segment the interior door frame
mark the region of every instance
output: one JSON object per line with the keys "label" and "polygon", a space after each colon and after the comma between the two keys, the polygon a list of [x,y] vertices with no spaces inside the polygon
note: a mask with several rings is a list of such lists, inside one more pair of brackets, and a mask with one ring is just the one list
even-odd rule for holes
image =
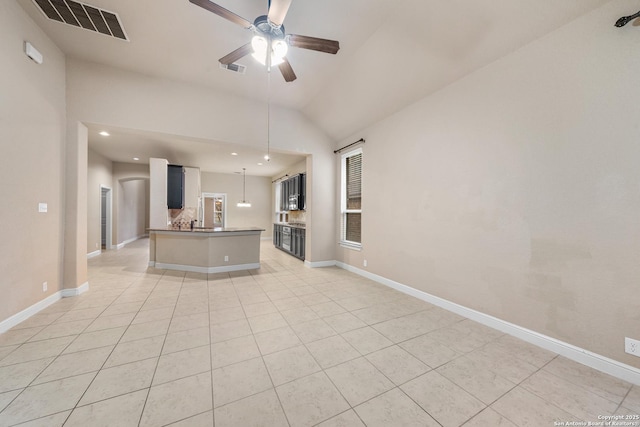
{"label": "interior door frame", "polygon": [[113,202],[112,198],[113,196],[113,192],[112,188],[101,184],[100,187],[100,224],[101,242],[102,240],[102,197],[103,191],[107,190],[106,191],[106,207],[105,211],[106,219],[106,228],[105,232],[106,236],[105,241],[105,250],[111,250],[113,247],[112,241],[113,239],[113,225],[112,210]]}
{"label": "interior door frame", "polygon": [[200,201],[200,217],[202,221],[201,224],[204,224],[205,212],[205,198],[223,198],[223,223],[222,227],[225,228],[227,223],[227,193],[215,193],[203,192]]}

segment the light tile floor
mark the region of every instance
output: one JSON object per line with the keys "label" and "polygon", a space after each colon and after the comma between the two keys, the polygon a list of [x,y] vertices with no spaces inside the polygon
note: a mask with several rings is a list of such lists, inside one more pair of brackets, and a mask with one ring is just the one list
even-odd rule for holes
{"label": "light tile floor", "polygon": [[597,421],[599,416],[640,414],[640,388],[337,268],[310,269],[264,242],[262,246],[262,268],[258,271],[206,275],[147,269],[148,241],[144,239],[89,260],[90,291],[79,297],[61,300],[0,336],[0,426],[213,426],[326,426],[553,426],[554,422]]}

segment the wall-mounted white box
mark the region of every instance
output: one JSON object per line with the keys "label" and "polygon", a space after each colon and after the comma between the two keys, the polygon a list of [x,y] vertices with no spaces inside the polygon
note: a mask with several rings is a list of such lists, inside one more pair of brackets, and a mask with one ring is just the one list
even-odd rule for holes
{"label": "wall-mounted white box", "polygon": [[43,62],[43,55],[30,43],[25,41],[24,45],[24,49],[27,56],[31,59],[38,64],[42,64]]}
{"label": "wall-mounted white box", "polygon": [[46,203],[39,203],[38,206],[38,212],[42,213],[46,213],[48,210],[48,204]]}

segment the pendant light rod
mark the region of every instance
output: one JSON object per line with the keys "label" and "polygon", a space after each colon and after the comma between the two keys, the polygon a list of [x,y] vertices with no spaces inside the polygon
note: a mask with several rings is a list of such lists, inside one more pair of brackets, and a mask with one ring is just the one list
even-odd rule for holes
{"label": "pendant light rod", "polygon": [[243,168],[243,202],[246,201],[246,168]]}
{"label": "pendant light rod", "polygon": [[246,201],[246,168],[243,168],[243,197],[242,201],[237,203],[237,207],[251,207],[251,203]]}

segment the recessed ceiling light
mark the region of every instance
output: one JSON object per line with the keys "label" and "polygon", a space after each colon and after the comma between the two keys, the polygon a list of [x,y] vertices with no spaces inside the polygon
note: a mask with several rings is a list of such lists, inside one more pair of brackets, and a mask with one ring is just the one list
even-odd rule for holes
{"label": "recessed ceiling light", "polygon": [[102,131],[98,133],[101,135],[104,136],[110,136],[110,134],[106,131]]}
{"label": "recessed ceiling light", "polygon": [[260,162],[258,163],[257,164],[257,165],[261,166],[264,164]]}
{"label": "recessed ceiling light", "polygon": [[232,156],[236,156],[239,154],[235,152],[232,152],[231,154]]}
{"label": "recessed ceiling light", "polygon": [[133,157],[134,162],[135,161],[139,161],[140,159],[137,157]]}

